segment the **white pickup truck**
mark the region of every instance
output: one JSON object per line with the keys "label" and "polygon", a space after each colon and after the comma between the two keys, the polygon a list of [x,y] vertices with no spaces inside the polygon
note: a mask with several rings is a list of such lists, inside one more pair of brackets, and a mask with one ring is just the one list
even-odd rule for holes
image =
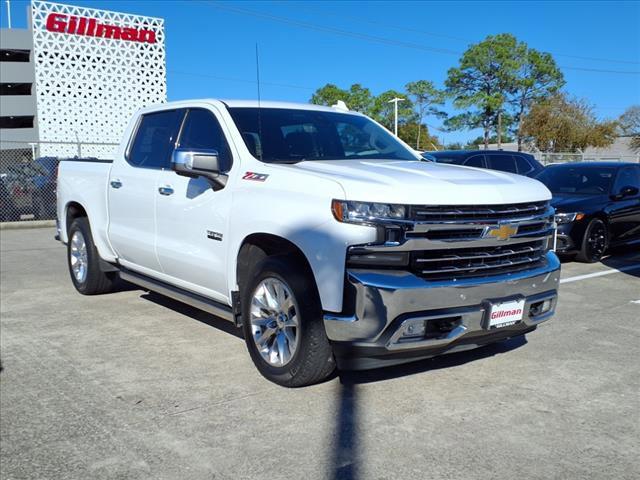
{"label": "white pickup truck", "polygon": [[201,100],[170,103],[141,110],[131,120],[113,163],[78,159],[60,162],[58,181],[58,238],[68,246],[69,271],[77,291],[88,295],[109,292],[116,276],[230,320],[242,327],[248,350],[257,368],[267,379],[286,386],[299,386],[321,381],[336,368],[359,369],[393,364],[471,348],[528,333],[555,313],[561,264],[552,250],[556,224],[548,190],[536,180],[501,172],[426,162],[389,132],[366,116],[339,108],[268,102]]}

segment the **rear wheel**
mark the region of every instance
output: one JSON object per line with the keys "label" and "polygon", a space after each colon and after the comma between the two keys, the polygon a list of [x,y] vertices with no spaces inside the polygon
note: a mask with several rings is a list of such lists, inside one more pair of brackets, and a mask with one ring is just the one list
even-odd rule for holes
{"label": "rear wheel", "polygon": [[608,232],[606,224],[601,220],[596,218],[591,221],[586,228],[582,243],[581,249],[576,258],[579,261],[587,263],[594,263],[600,261],[608,247]]}
{"label": "rear wheel", "polygon": [[69,229],[69,238],[67,248],[68,265],[71,278],[76,290],[82,294],[87,295],[92,295],[106,293],[112,290],[115,277],[115,272],[105,273],[100,268],[99,259],[99,255],[93,242],[90,228],[88,220],[84,217],[74,219]]}
{"label": "rear wheel", "polygon": [[286,257],[267,257],[255,266],[242,293],[242,310],[244,335],[247,347],[254,363],[262,375],[269,380],[286,387],[299,387],[319,382],[329,376],[336,369],[333,354],[322,323],[322,310],[313,280],[308,275],[296,268],[296,262]]}

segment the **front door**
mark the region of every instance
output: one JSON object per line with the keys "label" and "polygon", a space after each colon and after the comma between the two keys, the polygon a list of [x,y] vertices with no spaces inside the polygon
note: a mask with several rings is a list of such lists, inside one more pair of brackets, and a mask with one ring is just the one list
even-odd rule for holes
{"label": "front door", "polygon": [[170,110],[146,114],[141,117],[129,149],[124,158],[116,159],[111,169],[108,187],[109,223],[109,238],[122,265],[147,274],[157,274],[161,270],[155,250],[155,206],[158,194],[158,183],[162,168],[167,168],[170,164],[170,157],[184,110]]}
{"label": "front door", "polygon": [[[610,214],[611,230],[612,242],[626,242],[632,240],[640,239],[640,192],[635,195],[626,197],[612,202]],[[614,195],[619,193],[625,187],[634,187],[640,191],[640,166],[627,166],[620,169],[616,177],[612,191]]]}
{"label": "front door", "polygon": [[[159,178],[159,188],[163,191],[157,195],[157,228],[156,249],[161,266],[167,281],[200,294],[208,296],[220,302],[229,302],[226,279],[227,231],[231,201],[230,188],[226,187],[215,191],[211,183],[203,177],[191,178],[181,176],[170,170],[163,170]],[[183,150],[194,148],[218,151],[219,163],[225,172],[231,169],[232,155],[221,125],[221,120],[216,111],[203,108],[193,108],[188,110],[177,145]]]}

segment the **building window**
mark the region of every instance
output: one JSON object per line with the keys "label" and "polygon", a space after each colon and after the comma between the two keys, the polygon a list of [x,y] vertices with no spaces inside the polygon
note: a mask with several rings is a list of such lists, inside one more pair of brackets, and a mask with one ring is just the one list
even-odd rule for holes
{"label": "building window", "polygon": [[30,62],[30,50],[10,49],[0,49],[0,62]]}
{"label": "building window", "polygon": [[0,95],[31,95],[32,85],[31,83],[0,83]]}
{"label": "building window", "polygon": [[5,129],[34,128],[34,116],[2,116],[0,119],[0,128]]}

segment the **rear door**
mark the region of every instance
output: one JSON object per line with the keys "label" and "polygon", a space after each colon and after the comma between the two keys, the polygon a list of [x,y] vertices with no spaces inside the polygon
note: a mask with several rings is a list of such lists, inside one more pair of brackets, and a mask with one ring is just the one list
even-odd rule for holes
{"label": "rear door", "polygon": [[161,270],[155,250],[155,205],[157,198],[159,176],[163,168],[167,168],[170,163],[170,158],[184,110],[166,110],[142,115],[124,158],[117,159],[111,169],[108,187],[109,223],[109,239],[122,265],[149,274],[157,274]]}
{"label": "rear door", "polygon": [[[156,204],[157,230],[156,247],[160,264],[168,282],[223,302],[228,302],[228,290],[226,278],[227,232],[231,200],[231,189],[229,185],[215,192],[210,182],[204,178],[190,178],[178,175],[169,168],[160,172],[159,183],[162,193],[156,192]],[[223,171],[229,171],[233,163],[232,153],[224,132],[224,124],[217,110],[211,108],[190,108],[185,119],[177,145],[181,149],[216,150]]]}

